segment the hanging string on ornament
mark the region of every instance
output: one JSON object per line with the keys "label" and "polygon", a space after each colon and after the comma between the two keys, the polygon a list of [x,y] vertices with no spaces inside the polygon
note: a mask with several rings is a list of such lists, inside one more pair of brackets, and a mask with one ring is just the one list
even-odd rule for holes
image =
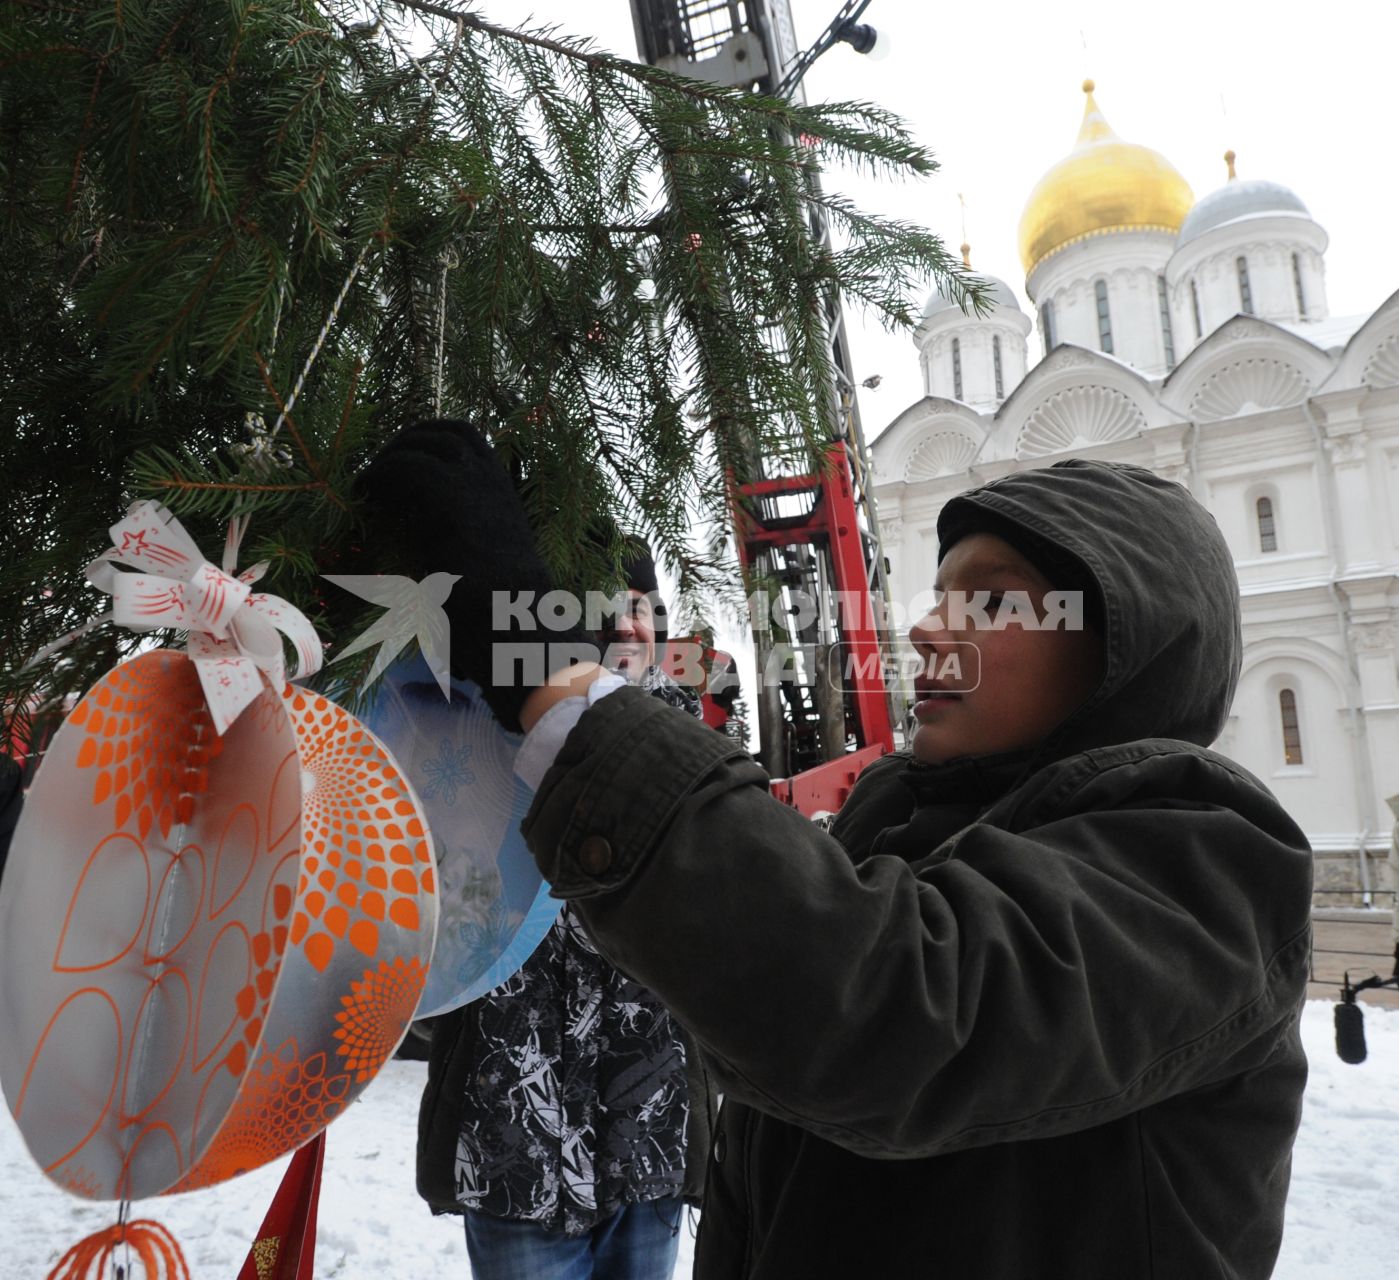
{"label": "hanging string on ornament", "polygon": [[123,1262],[115,1266],[115,1280],[123,1280],[130,1274],[131,1256],[131,1247],[127,1232],[130,1213],[131,1203],[129,1199],[123,1196],[119,1203],[118,1218],[117,1226],[120,1230],[120,1243],[123,1254]]}
{"label": "hanging string on ornament", "polygon": [[[281,406],[276,420],[266,435],[262,450],[262,457],[272,456],[271,445],[295,406],[302,389],[347,296],[350,288],[362,267],[374,242],[373,237],[365,243],[333,303],[289,396]],[[452,49],[443,70],[436,76],[430,76],[421,63],[394,34],[391,25],[383,24],[381,11],[380,20],[384,34],[412,64],[419,75],[430,88],[430,95],[423,111],[431,111],[462,40],[465,23],[458,17]],[[440,308],[437,365],[434,378],[435,403],[440,414],[445,313],[445,300]],[[444,261],[442,291],[445,299],[445,277],[450,265]],[[259,440],[255,436],[252,448],[257,449]]]}
{"label": "hanging string on ornament", "polygon": [[421,79],[429,86],[430,93],[427,106],[430,108],[435,102],[442,82],[446,77],[456,56],[464,34],[465,24],[461,16],[454,17],[455,31],[452,47],[444,64],[442,71],[435,76],[430,74],[422,63],[395,33],[391,24],[383,22],[382,8],[379,15],[382,32],[393,46],[411,63]]}
{"label": "hanging string on ornament", "polygon": [[[254,411],[247,411],[244,416],[244,430],[248,437],[247,442],[232,445],[230,451],[262,479],[275,470],[284,470],[291,466],[293,460],[288,450],[275,449],[263,415]],[[279,337],[281,320],[288,290],[286,279],[282,278],[278,288],[266,358],[269,362],[274,358]]]}
{"label": "hanging string on ornament", "polygon": [[314,364],[336,319],[354,281],[362,268],[374,241],[372,237],[363,246],[335,299],[288,398],[281,407],[276,420],[267,434],[268,446],[273,441],[293,409]]}
{"label": "hanging string on ornament", "polygon": [[440,258],[442,265],[438,291],[438,310],[433,394],[434,416],[440,418],[443,412],[444,361],[448,272],[460,265],[459,256],[450,248],[444,248]]}
{"label": "hanging string on ornament", "polygon": [[[434,416],[441,417],[443,409],[444,363],[446,316],[446,289],[448,272],[459,265],[459,256],[449,247],[443,250],[439,260],[442,264],[438,290],[438,307],[436,345],[433,373],[433,394]],[[462,41],[465,25],[461,17],[457,17],[452,47],[440,72],[435,75],[429,73],[420,60],[396,35],[390,25],[384,24],[382,29],[389,41],[413,67],[430,91],[424,110],[430,110],[435,103],[443,83],[447,78]]]}

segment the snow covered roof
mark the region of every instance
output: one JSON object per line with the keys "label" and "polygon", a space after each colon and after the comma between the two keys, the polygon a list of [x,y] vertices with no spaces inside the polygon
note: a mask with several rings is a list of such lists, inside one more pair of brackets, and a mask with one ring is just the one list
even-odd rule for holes
{"label": "snow covered roof", "polygon": [[[1012,289],[1000,278],[978,272],[975,278],[990,287],[990,299],[994,308],[1006,307],[1016,311],[1020,311],[1019,303]],[[922,314],[925,320],[950,309],[960,310],[956,303],[944,297],[936,288],[929,295],[925,303]],[[977,318],[973,315],[967,319]]]}
{"label": "snow covered roof", "polygon": [[1177,248],[1217,227],[1244,218],[1288,214],[1310,218],[1309,210],[1299,197],[1287,187],[1267,180],[1231,178],[1225,185],[1201,198],[1190,211],[1181,227],[1177,240]]}
{"label": "snow covered roof", "polygon": [[1332,317],[1317,321],[1277,322],[1279,327],[1300,337],[1322,350],[1333,353],[1341,351],[1369,318],[1369,314]]}

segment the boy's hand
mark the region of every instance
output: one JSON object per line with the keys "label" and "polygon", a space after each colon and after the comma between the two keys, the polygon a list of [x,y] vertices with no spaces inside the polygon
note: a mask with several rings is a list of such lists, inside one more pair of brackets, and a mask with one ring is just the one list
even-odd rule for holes
{"label": "boy's hand", "polygon": [[[371,550],[391,550],[418,579],[437,570],[461,575],[444,606],[451,629],[451,674],[476,683],[496,718],[510,731],[522,731],[521,715],[530,692],[528,662],[509,661],[496,645],[542,645],[544,676],[568,664],[568,648],[592,643],[580,630],[543,630],[534,625],[533,609],[519,607],[518,600],[536,601],[553,587],[551,576],[540,556],[523,506],[509,476],[482,435],[465,421],[437,420],[414,424],[393,437],[366,470],[360,483],[366,502]],[[565,685],[581,674],[577,667],[558,672]],[[550,690],[541,690],[540,708],[531,721],[549,706]]]}

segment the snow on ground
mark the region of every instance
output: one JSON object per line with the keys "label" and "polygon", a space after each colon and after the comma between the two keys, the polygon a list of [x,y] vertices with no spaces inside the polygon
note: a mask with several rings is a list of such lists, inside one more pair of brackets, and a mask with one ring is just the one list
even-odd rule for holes
{"label": "snow on ground", "polygon": [[[1303,1032],[1311,1067],[1301,1132],[1297,1144],[1285,1239],[1274,1280],[1391,1280],[1399,1252],[1399,1012],[1367,1008],[1365,1018],[1370,1057],[1360,1068],[1343,1065],[1334,1053],[1331,1004],[1314,1000],[1304,1013]],[[394,1061],[328,1134],[314,1274],[321,1278],[412,1280],[438,1275],[466,1279],[469,1273],[458,1218],[432,1218],[414,1192],[412,1153],[424,1063]],[[67,1247],[114,1220],[112,1206],[77,1201],[47,1182],[29,1158],[7,1109],[0,1118],[0,1250],[5,1275],[21,1280],[41,1280]],[[234,1280],[285,1168],[286,1160],[212,1190],[137,1204],[132,1217],[154,1217],[172,1230],[183,1246],[194,1280]],[[686,1230],[676,1277],[689,1277],[692,1268],[693,1240]]]}
{"label": "snow on ground", "polygon": [[1296,1147],[1283,1246],[1273,1280],[1380,1280],[1393,1275],[1399,1252],[1399,1011],[1366,1007],[1364,1017],[1369,1057],[1358,1068],[1341,1063],[1334,1051],[1333,1004],[1310,1000],[1303,1018],[1303,1036],[1310,1067],[1301,1129]]}

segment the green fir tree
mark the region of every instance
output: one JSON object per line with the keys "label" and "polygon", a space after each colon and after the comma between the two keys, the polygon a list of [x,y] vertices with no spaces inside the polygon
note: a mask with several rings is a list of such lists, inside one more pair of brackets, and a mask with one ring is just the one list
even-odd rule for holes
{"label": "green fir tree", "polygon": [[[724,581],[722,556],[694,554],[686,536],[697,521],[725,522],[729,478],[749,475],[752,458],[807,467],[829,435],[829,362],[821,306],[835,289],[895,324],[913,323],[910,300],[930,279],[961,300],[976,293],[931,232],[867,214],[811,183],[828,161],[919,176],[935,164],[889,113],[865,104],[803,106],[684,80],[552,33],[500,30],[462,1],[390,0],[376,8],[345,0],[8,0],[0,5],[0,488],[6,531],[0,558],[0,705],[13,723],[84,689],[142,639],[104,626],[26,670],[31,655],[105,607],[81,574],[131,500],[153,497],[169,506],[214,559],[230,515],[251,516],[242,562],[272,561],[264,587],[301,605],[333,644],[364,623],[316,575],[356,538],[352,479],[382,439],[418,416],[462,416],[483,425],[517,474],[545,554],[565,583],[595,571],[584,530],[598,511],[651,537],[687,588]],[[835,250],[813,240],[809,200],[820,199],[838,236]]]}

